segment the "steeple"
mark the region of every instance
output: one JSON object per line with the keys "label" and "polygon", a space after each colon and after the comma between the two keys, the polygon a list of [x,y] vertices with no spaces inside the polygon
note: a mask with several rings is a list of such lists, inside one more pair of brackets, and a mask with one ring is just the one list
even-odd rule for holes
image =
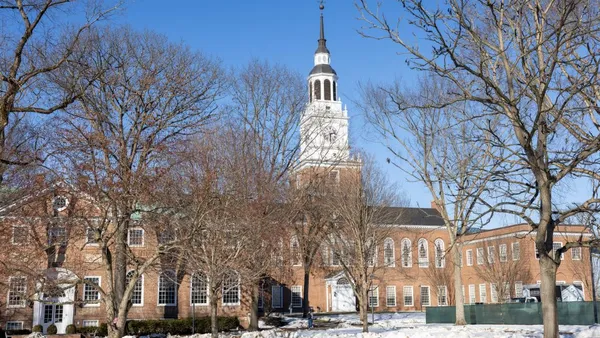
{"label": "steeple", "polygon": [[318,41],[318,47],[315,53],[325,53],[329,54],[329,51],[326,46],[326,41],[324,33],[324,21],[323,14],[324,6],[322,2],[319,7],[321,11],[320,20],[320,37]]}

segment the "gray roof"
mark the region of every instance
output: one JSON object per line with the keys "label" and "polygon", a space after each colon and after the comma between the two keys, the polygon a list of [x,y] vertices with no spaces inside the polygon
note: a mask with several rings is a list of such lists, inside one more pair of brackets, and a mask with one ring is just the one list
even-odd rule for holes
{"label": "gray roof", "polygon": [[314,66],[309,75],[317,74],[320,73],[333,74],[337,75],[337,74],[333,68],[328,64],[319,64]]}
{"label": "gray roof", "polygon": [[375,222],[382,224],[416,225],[433,226],[443,226],[444,222],[439,213],[436,209],[430,208],[395,207],[385,207],[377,210],[377,215],[375,215]]}

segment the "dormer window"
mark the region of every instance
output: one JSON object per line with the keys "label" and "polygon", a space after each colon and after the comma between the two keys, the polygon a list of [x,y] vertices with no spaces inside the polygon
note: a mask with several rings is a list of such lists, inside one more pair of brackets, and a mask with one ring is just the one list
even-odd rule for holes
{"label": "dormer window", "polygon": [[68,200],[66,197],[62,196],[56,196],[53,200],[52,204],[55,211],[61,211],[65,210],[68,206],[69,201]]}

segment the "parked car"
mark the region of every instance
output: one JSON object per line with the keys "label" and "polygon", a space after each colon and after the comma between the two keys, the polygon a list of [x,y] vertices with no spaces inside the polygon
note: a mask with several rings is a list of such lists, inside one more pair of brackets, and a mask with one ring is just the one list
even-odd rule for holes
{"label": "parked car", "polygon": [[511,302],[514,303],[537,303],[538,301],[539,300],[535,297],[521,297],[517,298],[511,298]]}

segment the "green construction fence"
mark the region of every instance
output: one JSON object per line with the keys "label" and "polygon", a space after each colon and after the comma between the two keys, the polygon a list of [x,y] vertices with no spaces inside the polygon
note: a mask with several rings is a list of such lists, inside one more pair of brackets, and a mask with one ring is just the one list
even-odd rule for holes
{"label": "green construction fence", "polygon": [[[503,304],[487,304],[465,305],[465,319],[468,324],[504,324],[523,325],[542,324],[542,310],[541,303],[507,303]],[[558,317],[560,325],[590,325],[594,324],[594,302],[558,302]],[[444,307],[426,307],[426,323],[455,323],[455,307],[451,306]]]}

